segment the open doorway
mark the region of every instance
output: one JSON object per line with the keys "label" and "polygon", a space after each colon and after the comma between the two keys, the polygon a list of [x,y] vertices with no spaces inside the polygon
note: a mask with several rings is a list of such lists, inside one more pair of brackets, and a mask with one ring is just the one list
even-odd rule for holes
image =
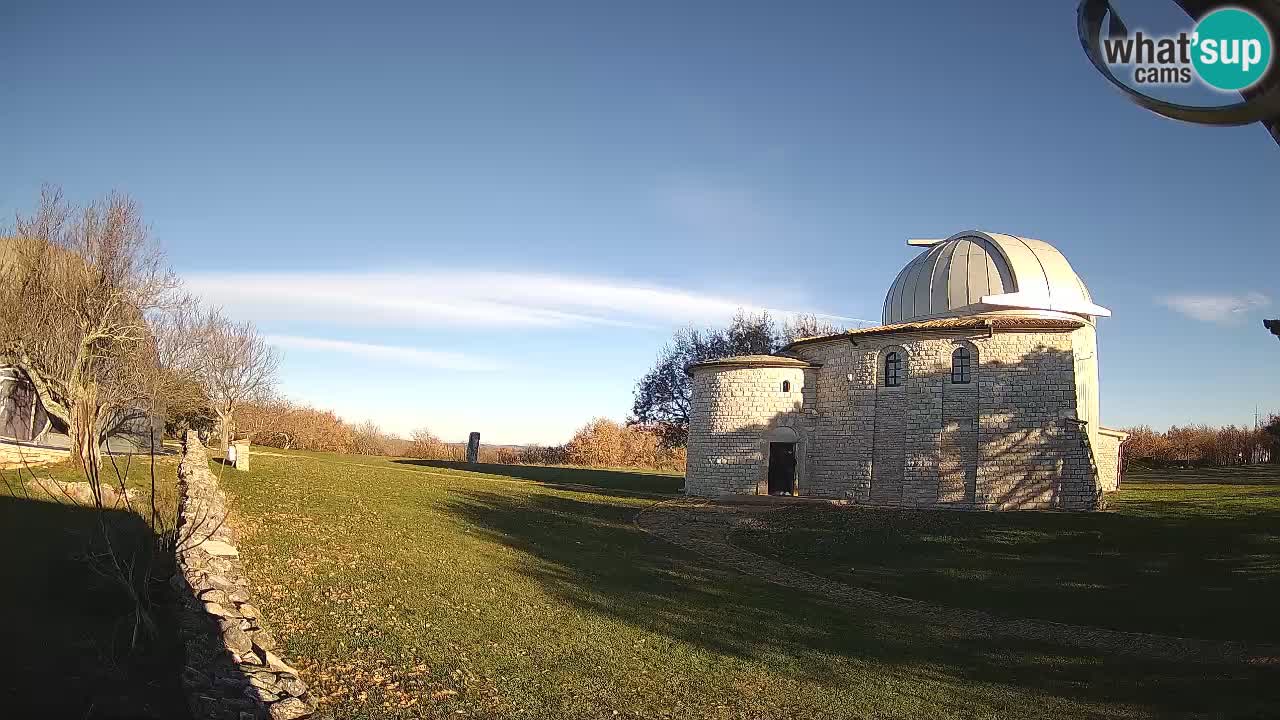
{"label": "open doorway", "polygon": [[773,495],[793,495],[795,491],[796,444],[791,442],[770,442],[768,477],[768,494]]}

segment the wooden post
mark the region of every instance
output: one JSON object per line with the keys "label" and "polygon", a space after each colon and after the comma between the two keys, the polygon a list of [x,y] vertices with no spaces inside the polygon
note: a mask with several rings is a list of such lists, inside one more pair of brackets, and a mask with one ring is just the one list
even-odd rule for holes
{"label": "wooden post", "polygon": [[469,436],[467,451],[467,462],[470,464],[476,464],[478,461],[478,453],[480,445],[480,432],[471,432]]}

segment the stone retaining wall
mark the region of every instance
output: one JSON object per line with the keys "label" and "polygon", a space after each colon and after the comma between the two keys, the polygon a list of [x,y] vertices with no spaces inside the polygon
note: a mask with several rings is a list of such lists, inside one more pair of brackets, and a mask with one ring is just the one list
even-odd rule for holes
{"label": "stone retaining wall", "polygon": [[297,671],[276,654],[276,643],[257,608],[236,548],[234,534],[227,522],[226,499],[208,465],[207,451],[193,432],[188,434],[178,474],[181,502],[179,513],[177,569],[173,581],[181,600],[180,616],[187,657],[182,679],[194,717],[198,720],[295,720],[311,716],[316,707]]}
{"label": "stone retaining wall", "polygon": [[66,460],[69,456],[69,451],[65,449],[45,447],[36,445],[8,442],[0,442],[0,469],[31,467],[56,463]]}

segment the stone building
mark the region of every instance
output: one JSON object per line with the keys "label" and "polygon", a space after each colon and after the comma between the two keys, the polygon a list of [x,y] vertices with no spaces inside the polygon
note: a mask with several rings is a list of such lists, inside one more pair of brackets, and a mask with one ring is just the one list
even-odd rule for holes
{"label": "stone building", "polygon": [[883,325],[795,341],[775,355],[738,356],[689,366],[694,385],[688,442],[687,493],[703,496],[784,494],[835,499],[859,504],[970,509],[1098,509],[1103,493],[1118,488],[1120,446],[1126,435],[1099,424],[1096,320],[1111,313],[1096,303],[1062,254],[1046,242],[994,233],[966,231],[943,240],[914,240],[909,243],[926,249],[900,272],[884,299]]}

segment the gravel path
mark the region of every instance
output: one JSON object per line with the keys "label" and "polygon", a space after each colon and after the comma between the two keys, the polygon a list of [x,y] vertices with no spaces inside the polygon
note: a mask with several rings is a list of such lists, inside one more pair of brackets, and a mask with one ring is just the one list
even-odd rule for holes
{"label": "gravel path", "polygon": [[1270,665],[1280,664],[1280,648],[1229,641],[1214,641],[1121,631],[1040,620],[1001,617],[981,611],[944,606],[860,588],[817,575],[733,546],[728,537],[734,527],[755,525],[776,508],[765,504],[739,504],[706,500],[680,499],[657,503],[642,510],[634,519],[638,527],[649,533],[726,566],[777,585],[818,595],[841,603],[953,627],[961,631],[984,637],[1002,637],[1058,643],[1063,645],[1164,660],[1243,663]]}

